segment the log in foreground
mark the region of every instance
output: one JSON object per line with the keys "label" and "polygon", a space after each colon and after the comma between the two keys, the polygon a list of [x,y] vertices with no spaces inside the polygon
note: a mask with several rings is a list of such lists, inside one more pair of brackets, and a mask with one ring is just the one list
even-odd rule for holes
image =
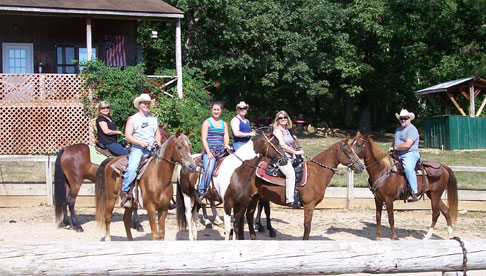
{"label": "log in foreground", "polygon": [[[409,241],[312,241],[171,241],[155,242],[151,241],[78,243],[42,243],[34,244],[12,243],[0,243],[0,275],[64,275],[68,274],[99,275],[107,274],[112,275],[212,275],[216,274],[227,275],[245,274],[250,275],[316,274],[369,273],[423,272],[430,271],[463,271],[463,251],[459,243],[453,240]],[[467,270],[486,269],[486,240],[465,240],[464,244],[467,251]]]}

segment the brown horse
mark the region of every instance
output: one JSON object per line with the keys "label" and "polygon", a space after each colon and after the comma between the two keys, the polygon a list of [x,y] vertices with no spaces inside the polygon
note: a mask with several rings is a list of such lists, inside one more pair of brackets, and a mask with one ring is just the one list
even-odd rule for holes
{"label": "brown horse", "polygon": [[[280,186],[269,183],[255,176],[255,169],[243,166],[236,170],[224,198],[224,209],[226,214],[231,213],[232,208],[235,215],[235,224],[234,228],[239,240],[244,238],[244,216],[246,211],[247,220],[251,239],[256,239],[256,236],[253,223],[253,218],[257,203],[260,197],[280,205],[286,206],[285,186]],[[339,164],[345,165],[358,173],[364,172],[364,166],[348,144],[349,138],[346,138],[317,155],[313,160],[307,162],[307,185],[298,188],[301,195],[304,211],[304,232],[303,239],[308,241],[310,233],[312,218],[314,209],[324,198],[325,191]]]}
{"label": "brown horse", "polygon": [[[54,200],[56,221],[60,221],[62,214],[63,218],[59,226],[66,227],[71,227],[78,232],[83,232],[83,229],[79,222],[74,209],[76,199],[82,184],[85,179],[95,182],[98,165],[91,163],[89,146],[85,144],[75,144],[63,148],[58,154],[55,163],[54,186]],[[166,141],[170,135],[167,130],[167,124],[159,126],[162,136],[162,142]],[[134,225],[133,227],[139,231],[143,231],[143,228],[139,221],[136,209],[133,218]],[[67,208],[68,205],[71,215],[71,223],[69,220]]]}
{"label": "brown horse", "polygon": [[[151,231],[151,236],[152,240],[164,239],[165,235],[165,221],[168,210],[168,206],[173,195],[172,176],[176,163],[179,163],[186,171],[193,172],[196,166],[190,154],[191,144],[186,135],[177,130],[176,134],[168,139],[158,150],[156,157],[149,164],[139,182],[143,203],[146,209]],[[127,158],[122,156],[101,164],[96,176],[96,218],[99,225],[105,224],[106,233],[105,237],[105,241],[111,241],[110,230],[110,224],[115,203],[121,190],[120,186],[122,182],[119,175],[109,166],[121,158]],[[128,240],[133,240],[130,229],[131,221],[131,215],[136,204],[130,208],[126,208],[123,219]],[[158,216],[158,231],[156,223],[156,213]]]}
{"label": "brown horse", "polygon": [[[230,182],[230,178],[234,177],[233,172],[244,163],[258,163],[262,158],[266,157],[276,161],[284,156],[284,152],[277,140],[272,133],[273,129],[271,128],[267,132],[257,136],[241,147],[236,153],[232,153],[223,160],[220,166],[218,175],[213,177],[212,181],[221,198],[225,198],[226,191]],[[192,173],[188,174],[183,172],[178,175],[177,198],[177,217],[179,228],[184,230],[188,226],[190,240],[196,240],[197,236],[196,219],[198,215],[197,194],[195,186],[199,178],[199,173]],[[225,240],[229,239],[231,228],[231,215],[224,215],[225,235]]]}
{"label": "brown horse", "polygon": [[[397,237],[394,225],[393,201],[399,199],[400,190],[406,183],[405,176],[399,174],[394,172],[391,165],[392,159],[384,151],[379,148],[369,135],[364,136],[358,131],[357,135],[352,143],[353,148],[360,158],[364,159],[366,167],[369,177],[368,181],[370,190],[374,193],[376,209],[376,217],[377,227],[376,238],[378,241],[381,237],[381,215],[384,202],[385,203],[388,215],[389,222],[392,233],[392,239],[396,241]],[[449,238],[452,238],[452,221],[455,221],[457,216],[458,200],[457,181],[451,169],[443,163],[441,167],[442,175],[439,177],[427,177],[427,183],[425,193],[431,200],[432,216],[432,223],[427,234],[424,239],[428,239],[432,236],[434,227],[440,214],[439,211],[443,214],[447,221]],[[447,189],[448,208],[442,201],[441,197],[445,189]],[[418,192],[422,193],[423,188],[421,175],[418,179]]]}

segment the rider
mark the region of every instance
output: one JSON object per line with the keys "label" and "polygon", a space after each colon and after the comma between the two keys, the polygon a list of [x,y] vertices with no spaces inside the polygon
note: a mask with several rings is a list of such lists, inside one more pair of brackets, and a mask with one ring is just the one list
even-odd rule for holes
{"label": "rider", "polygon": [[304,154],[304,151],[301,149],[294,149],[293,146],[294,142],[297,141],[296,136],[291,134],[290,130],[292,127],[292,122],[288,114],[283,109],[276,114],[273,126],[274,128],[273,135],[278,139],[280,146],[284,149],[289,160],[285,166],[278,165],[279,169],[286,177],[286,202],[289,207],[296,208],[300,208],[300,202],[294,200],[295,184],[295,172],[291,161],[298,155]]}
{"label": "rider", "polygon": [[111,111],[109,102],[105,101],[101,101],[96,107],[95,114],[97,118],[96,121],[96,125],[99,144],[100,143],[107,148],[112,154],[116,156],[127,155],[128,151],[120,144],[117,141],[117,136],[123,133],[117,129],[111,117]]}
{"label": "rider", "polygon": [[133,101],[134,106],[138,109],[138,112],[131,116],[127,121],[125,131],[125,136],[128,142],[132,144],[129,156],[129,163],[124,176],[124,180],[122,186],[122,190],[123,194],[122,199],[122,207],[125,207],[124,204],[127,200],[132,198],[132,195],[128,193],[132,184],[136,177],[138,168],[143,155],[149,153],[151,148],[156,144],[160,146],[162,136],[158,127],[157,118],[149,114],[151,106],[154,102],[148,94],[142,94]]}
{"label": "rider", "polygon": [[199,197],[198,202],[200,205],[207,194],[206,191],[209,185],[216,160],[215,156],[222,152],[229,147],[229,143],[228,126],[220,117],[223,107],[222,103],[216,102],[211,103],[211,117],[205,120],[202,125],[201,134],[202,143],[204,148],[204,152],[202,156],[204,169],[199,186]]}
{"label": "rider", "polygon": [[420,158],[419,147],[419,134],[417,128],[410,122],[415,118],[415,114],[403,108],[399,114],[395,113],[395,115],[400,122],[400,127],[397,128],[395,132],[395,136],[393,144],[389,149],[390,152],[394,151],[401,157],[406,177],[410,185],[412,192],[412,198],[410,202],[418,201],[417,196],[418,191],[417,186],[417,180],[415,170],[416,164]]}
{"label": "rider", "polygon": [[236,151],[242,146],[249,141],[251,136],[255,136],[255,131],[250,129],[250,124],[249,120],[245,118],[247,112],[250,106],[243,101],[240,101],[236,106],[237,115],[233,117],[230,123],[233,136],[233,150]]}

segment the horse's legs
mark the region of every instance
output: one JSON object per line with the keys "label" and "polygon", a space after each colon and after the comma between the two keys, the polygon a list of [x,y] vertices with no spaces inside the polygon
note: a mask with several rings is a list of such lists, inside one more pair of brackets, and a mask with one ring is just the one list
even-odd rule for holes
{"label": "horse's legs", "polygon": [[67,198],[67,204],[69,207],[69,211],[70,209],[72,223],[73,229],[77,232],[82,232],[84,231],[81,225],[80,225],[74,210],[75,203],[75,199],[69,195]]}
{"label": "horse's legs", "polygon": [[276,237],[276,232],[274,228],[273,228],[271,224],[271,220],[270,211],[271,211],[270,207],[270,203],[269,201],[265,199],[263,199],[259,200],[264,202],[262,204],[263,206],[265,211],[267,226],[268,231],[269,229],[269,236],[273,238]]}
{"label": "horse's legs", "polygon": [[315,210],[315,205],[306,205],[308,206],[304,206],[304,231],[303,240],[308,240],[310,235],[311,226],[313,214],[314,208]]}
{"label": "horse's legs", "polygon": [[189,239],[192,241],[197,240],[197,228],[196,224],[197,216],[197,212],[196,207],[193,214],[192,206],[191,197],[186,195],[187,194],[183,194],[183,202],[185,210],[184,210],[186,221],[187,227],[188,225]]}
{"label": "horse's legs", "polygon": [[[257,214],[255,220],[255,224],[257,228],[258,232],[264,232],[265,230],[261,223],[261,215],[263,208],[263,199],[260,199],[258,202],[258,207]],[[250,233],[250,238],[251,236],[251,231]]]}
{"label": "horse's legs", "polygon": [[385,201],[388,217],[389,224],[392,232],[392,240],[397,240],[397,236],[395,227],[394,226],[394,219],[393,204],[393,200],[391,197],[390,199],[386,199]]}
{"label": "horse's legs", "polygon": [[381,228],[381,219],[383,204],[383,202],[382,202],[375,197],[375,204],[376,210],[375,214],[376,220],[376,240],[380,240],[381,238],[382,233]]}
{"label": "horse's legs", "polygon": [[124,225],[126,232],[127,236],[127,240],[132,241],[133,239],[131,232],[132,218],[132,214],[134,207],[130,207],[132,208],[125,208],[124,216],[123,217]]}
{"label": "horse's legs", "polygon": [[446,221],[448,228],[448,239],[450,239],[454,236],[453,235],[452,221],[450,217],[449,209],[444,203],[441,199],[439,202],[439,209],[446,219]]}
{"label": "horse's legs", "polygon": [[[427,240],[431,238],[433,234],[436,223],[440,214],[439,209],[441,208],[440,203],[442,203],[446,209],[448,209],[447,208],[444,204],[440,199],[441,198],[432,198],[431,200],[432,216],[432,220],[431,225],[428,231],[428,232],[424,238],[424,240]],[[450,216],[448,221],[447,218],[447,217],[444,213],[444,216],[446,216],[446,218],[448,226],[450,226]],[[448,210],[447,210],[447,214],[448,214]]]}
{"label": "horse's legs", "polygon": [[262,202],[261,198],[259,201],[259,197],[253,197],[249,204],[248,205],[246,213],[248,228],[249,228],[250,238],[252,240],[256,240],[257,238],[255,233],[254,224],[254,215],[257,203],[260,211],[260,203]]}
{"label": "horse's legs", "polygon": [[159,232],[158,234],[155,216],[155,207],[151,204],[146,206],[147,214],[151,230],[151,236],[152,240],[156,240],[160,239]]}
{"label": "horse's legs", "polygon": [[105,216],[105,241],[111,241],[110,228],[111,223],[112,219],[112,215],[116,198],[109,198],[110,194],[109,196],[108,191],[106,195],[107,197],[106,201]]}
{"label": "horse's legs", "polygon": [[63,225],[66,229],[70,229],[72,224],[69,219],[67,207],[67,204],[63,206],[63,219],[61,225],[62,227]]}
{"label": "horse's legs", "polygon": [[[232,226],[231,219],[231,215],[227,215],[225,212],[224,217],[224,224],[225,232],[224,230],[225,236],[225,240],[229,240],[229,238]],[[236,237],[235,233],[233,236],[233,240],[235,240],[235,235]]]}
{"label": "horse's legs", "polygon": [[158,239],[160,240],[164,240],[165,238],[165,222],[168,211],[167,207],[166,209],[159,209],[158,212]]}
{"label": "horse's legs", "polygon": [[141,224],[138,214],[138,208],[137,204],[135,204],[133,213],[132,226],[135,229],[139,232],[144,232],[143,226]]}
{"label": "horse's legs", "polygon": [[212,200],[211,202],[211,208],[213,215],[213,223],[219,226],[222,226],[224,223],[220,218],[217,212],[217,210],[214,202]]}
{"label": "horse's legs", "polygon": [[238,236],[239,241],[240,240],[244,240],[244,215],[246,210],[239,204],[235,204],[233,208],[234,212],[234,236]]}
{"label": "horse's legs", "polygon": [[208,228],[209,228],[213,225],[212,224],[208,217],[206,207],[204,206],[202,206],[203,220],[203,224]]}

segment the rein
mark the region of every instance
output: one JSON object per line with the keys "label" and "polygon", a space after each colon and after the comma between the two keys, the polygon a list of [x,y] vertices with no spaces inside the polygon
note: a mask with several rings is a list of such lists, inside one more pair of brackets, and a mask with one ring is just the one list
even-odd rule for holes
{"label": "rein", "polygon": [[339,175],[344,175],[344,173],[339,172],[339,170],[335,168],[331,167],[319,162],[319,161],[313,159],[308,156],[304,153],[303,156],[307,158],[310,161],[320,166],[330,170],[334,172]]}

